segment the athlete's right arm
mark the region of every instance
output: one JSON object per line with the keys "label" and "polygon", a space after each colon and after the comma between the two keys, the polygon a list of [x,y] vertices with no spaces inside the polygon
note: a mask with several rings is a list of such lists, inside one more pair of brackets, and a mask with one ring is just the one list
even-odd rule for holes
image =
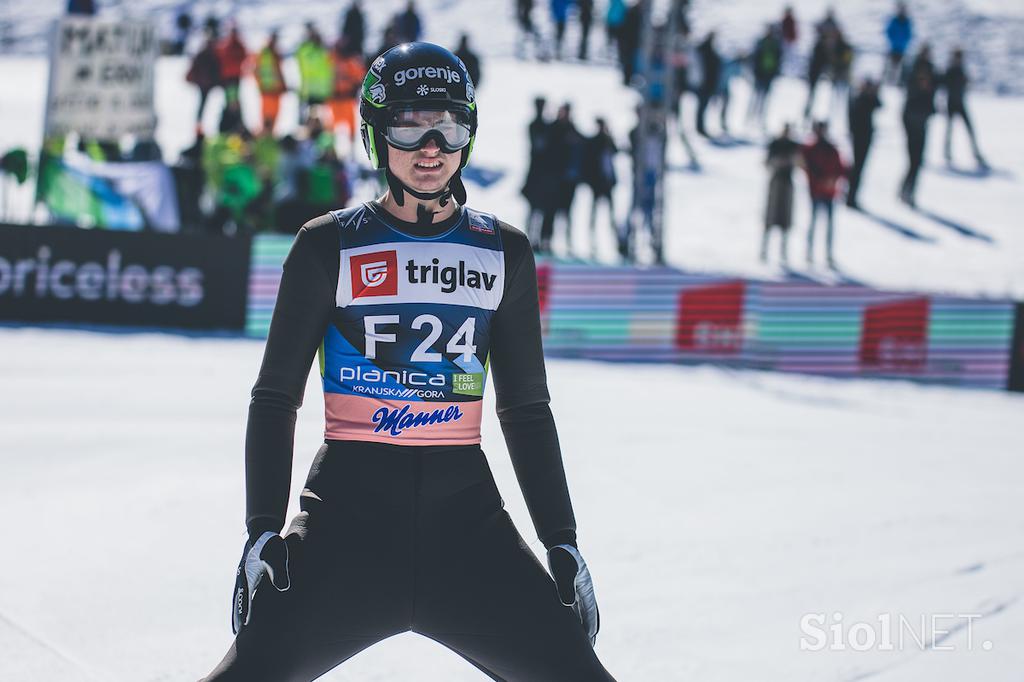
{"label": "athlete's right arm", "polygon": [[257,539],[266,531],[278,533],[284,525],[290,487],[296,413],[301,403],[312,360],[320,344],[334,306],[334,294],[339,248],[337,224],[329,214],[309,222],[300,230],[286,259],[259,375],[252,391],[245,442],[246,524],[250,538]]}
{"label": "athlete's right arm", "polygon": [[536,267],[530,244],[525,234],[506,224],[500,223],[507,262],[506,290],[491,323],[490,367],[495,389],[497,411],[512,463],[538,536],[547,549],[562,544],[576,545],[575,520],[565,475],[556,427],[550,407],[543,353]]}

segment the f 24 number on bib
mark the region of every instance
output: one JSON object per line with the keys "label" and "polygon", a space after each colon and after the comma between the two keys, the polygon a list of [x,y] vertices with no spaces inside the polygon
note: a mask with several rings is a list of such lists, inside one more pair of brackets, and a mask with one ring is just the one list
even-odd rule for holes
{"label": "f 24 number on bib", "polygon": [[[411,329],[419,331],[429,327],[427,335],[413,352],[410,359],[414,362],[440,362],[443,358],[441,353],[430,350],[443,333],[443,323],[438,317],[428,314],[423,314],[416,317],[411,324]],[[378,326],[399,324],[400,320],[399,315],[377,315],[364,317],[365,341],[365,358],[376,359],[377,343],[394,343],[397,339],[397,334],[378,331]],[[470,362],[478,349],[474,343],[475,327],[475,317],[468,317],[446,344],[447,353],[461,354],[463,362]]]}

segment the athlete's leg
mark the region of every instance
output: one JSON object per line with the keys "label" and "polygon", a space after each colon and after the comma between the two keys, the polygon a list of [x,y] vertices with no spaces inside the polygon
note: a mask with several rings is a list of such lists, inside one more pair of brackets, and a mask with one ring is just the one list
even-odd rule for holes
{"label": "athlete's leg", "polygon": [[258,588],[254,598],[249,622],[236,637],[227,654],[206,680],[221,682],[236,680],[272,680],[276,682],[313,680],[374,643],[408,628],[408,604],[394,587],[404,579],[397,572],[401,563],[369,547],[342,522],[336,521],[334,514],[324,512],[316,502],[303,498],[303,512],[295,517],[285,537],[289,549],[290,589],[281,593],[265,585]]}
{"label": "athlete's leg", "polygon": [[432,538],[437,550],[422,558],[418,579],[417,602],[414,630],[451,648],[495,679],[510,682],[599,682],[613,680],[598,659],[573,609],[562,606],[551,578],[524,543],[505,510],[498,509],[488,515],[469,532],[457,532]]}

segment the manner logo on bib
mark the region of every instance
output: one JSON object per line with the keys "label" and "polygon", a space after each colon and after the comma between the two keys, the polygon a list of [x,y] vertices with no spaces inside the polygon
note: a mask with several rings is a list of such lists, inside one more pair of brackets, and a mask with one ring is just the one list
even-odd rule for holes
{"label": "manner logo on bib", "polygon": [[349,266],[351,276],[352,292],[352,298],[375,296],[392,296],[398,294],[398,278],[397,255],[396,251],[390,250],[351,256]]}

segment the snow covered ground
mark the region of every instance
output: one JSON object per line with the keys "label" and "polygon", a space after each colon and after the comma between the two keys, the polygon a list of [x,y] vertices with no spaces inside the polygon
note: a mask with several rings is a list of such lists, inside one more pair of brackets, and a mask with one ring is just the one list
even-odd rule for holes
{"label": "snow covered ground", "polygon": [[[597,651],[618,680],[756,680],[1019,681],[1024,631],[1024,508],[1020,503],[1019,421],[1024,397],[887,382],[841,381],[704,368],[636,366],[552,361],[548,371],[584,552],[592,569],[603,616]],[[6,520],[0,564],[0,680],[182,681],[195,679],[213,667],[230,643],[229,595],[243,531],[243,437],[248,391],[257,370],[263,344],[248,340],[0,328],[0,466],[0,516]],[[427,640],[408,634],[384,641],[323,680],[477,680],[483,677],[455,655]],[[847,628],[864,621],[881,636],[879,617],[904,622],[904,648],[893,651],[801,651],[801,617],[838,612]],[[484,446],[510,511],[535,551],[539,551],[494,418],[485,419]],[[322,432],[322,399],[314,379],[299,415],[292,493],[293,504]]]}

